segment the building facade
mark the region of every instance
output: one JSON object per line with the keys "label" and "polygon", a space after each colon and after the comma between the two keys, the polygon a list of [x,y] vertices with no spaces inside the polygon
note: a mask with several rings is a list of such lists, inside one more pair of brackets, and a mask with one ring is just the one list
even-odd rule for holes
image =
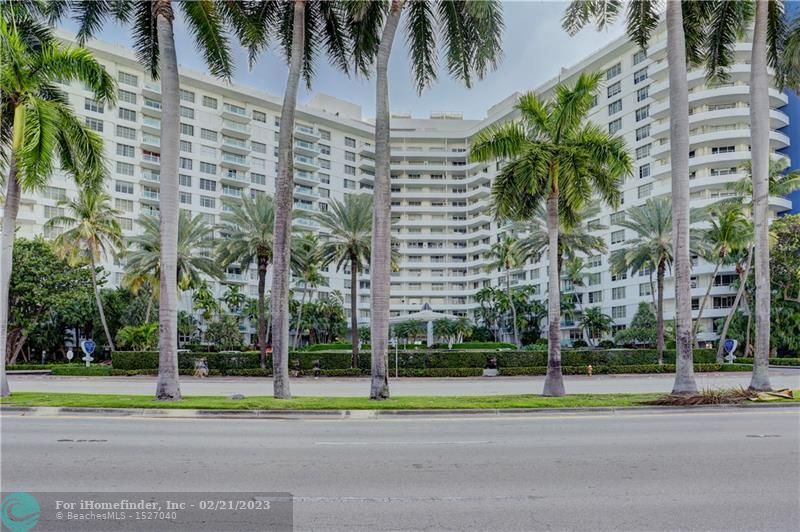
{"label": "building facade", "polygon": [[[392,276],[391,307],[393,315],[408,314],[427,302],[437,311],[472,317],[478,306],[474,295],[486,286],[503,286],[503,273],[487,270],[486,252],[511,227],[493,219],[490,210],[490,187],[500,165],[469,161],[470,140],[484,127],[515,118],[516,93],[491,107],[483,120],[465,120],[457,113],[433,113],[426,119],[394,114],[391,135],[392,214],[400,256],[399,269]],[[202,74],[181,70],[180,206],[214,224],[244,194],[273,194],[276,171],[280,98],[245,86],[227,85]],[[547,98],[559,81],[569,83],[584,71],[602,72],[604,81],[589,119],[625,138],[635,164],[633,175],[624,180],[622,208],[615,212],[602,205],[599,217],[586,223],[607,228],[596,232],[607,241],[610,253],[636,236],[615,224],[630,207],[670,192],[668,74],[666,61],[666,37],[662,27],[645,53],[622,37],[534,90]],[[126,235],[136,234],[138,217],[159,215],[160,85],[151,81],[126,48],[92,42],[92,48],[119,84],[118,104],[112,108],[98,104],[82,86],[68,87],[71,103],[88,124],[103,135],[111,173],[108,185]],[[320,230],[310,213],[326,210],[330,201],[355,193],[370,193],[374,176],[373,123],[363,118],[360,106],[320,94],[308,104],[298,107],[295,135],[295,223],[299,229]],[[743,165],[749,158],[749,42],[739,43],[728,83],[710,84],[700,70],[689,72],[691,207],[705,206],[729,195],[727,185],[745,176]],[[640,301],[652,301],[649,275],[611,276],[607,255],[587,257],[586,286],[579,290],[583,306],[600,306],[621,328],[630,322]],[[700,328],[702,340],[714,340],[713,321],[728,314],[733,298],[733,271],[724,269],[712,280],[713,265],[694,257],[692,291],[696,309],[710,282],[713,286]],[[54,237],[60,228],[43,229],[43,223],[60,212],[57,200],[77,194],[73,182],[58,174],[43,191],[24,196],[19,216],[20,236]],[[771,88],[771,145],[776,154],[789,148],[787,94]],[[529,261],[512,275],[514,286],[533,285],[540,298],[548,297],[546,257],[537,262]],[[256,272],[231,266],[222,282],[210,283],[219,294],[227,283],[241,283],[250,297],[256,296]],[[334,290],[349,293],[349,272],[328,267],[328,286],[317,289],[321,298]],[[363,323],[369,320],[369,271],[359,277],[358,317]],[[105,262],[113,286],[122,282],[125,259]],[[792,208],[787,198],[770,198],[772,215]],[[667,317],[672,317],[674,288],[668,276],[665,291]],[[564,323],[563,341],[580,338],[582,333],[570,322]]]}

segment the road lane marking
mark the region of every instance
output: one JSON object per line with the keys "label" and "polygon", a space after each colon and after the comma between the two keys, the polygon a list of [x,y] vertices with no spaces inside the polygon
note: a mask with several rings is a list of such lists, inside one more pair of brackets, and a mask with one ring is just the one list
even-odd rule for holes
{"label": "road lane marking", "polygon": [[465,440],[461,441],[322,441],[314,442],[315,445],[340,446],[364,446],[387,445],[417,446],[430,445],[488,445],[496,442],[485,440],[470,441],[472,440]]}

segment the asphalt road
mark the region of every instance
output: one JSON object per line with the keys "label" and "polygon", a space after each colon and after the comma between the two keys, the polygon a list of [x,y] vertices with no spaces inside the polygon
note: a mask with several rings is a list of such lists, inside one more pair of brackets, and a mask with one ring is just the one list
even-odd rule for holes
{"label": "asphalt road", "polygon": [[[542,393],[544,377],[509,377],[487,378],[452,378],[448,379],[420,378],[390,379],[390,390],[393,396],[425,395],[477,395]],[[9,375],[11,391],[140,394],[154,394],[156,377],[65,377]],[[670,392],[674,382],[674,374],[655,375],[565,376],[565,384],[568,393],[595,393]],[[218,377],[203,379],[181,377],[181,390],[184,395],[226,395],[241,393],[249,396],[260,395],[272,395],[272,378],[250,378]],[[291,380],[292,394],[298,396],[357,396],[369,394],[369,378],[301,378]],[[697,385],[701,388],[748,387],[750,380],[750,372],[738,373],[708,373],[696,374]],[[771,369],[773,388],[800,388],[800,368],[794,369]]]}
{"label": "asphalt road", "polygon": [[2,483],[4,491],[225,491],[229,490],[288,491],[295,496],[294,519],[297,530],[627,530],[797,530],[800,524],[799,407],[659,413],[651,412],[487,418],[426,418],[366,420],[187,420],[2,416]]}

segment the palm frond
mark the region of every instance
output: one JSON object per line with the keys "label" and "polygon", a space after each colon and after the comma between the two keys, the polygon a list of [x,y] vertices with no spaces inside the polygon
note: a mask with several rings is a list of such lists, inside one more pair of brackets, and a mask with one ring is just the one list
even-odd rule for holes
{"label": "palm frond", "polygon": [[435,16],[430,2],[423,0],[410,0],[406,8],[407,14],[405,28],[408,48],[410,53],[412,74],[418,93],[421,93],[437,79],[437,57],[435,33]]}
{"label": "palm frond", "polygon": [[194,38],[197,47],[204,57],[206,65],[212,75],[230,81],[234,67],[231,55],[230,44],[222,14],[216,2],[211,0],[183,0],[180,2],[188,30]]}

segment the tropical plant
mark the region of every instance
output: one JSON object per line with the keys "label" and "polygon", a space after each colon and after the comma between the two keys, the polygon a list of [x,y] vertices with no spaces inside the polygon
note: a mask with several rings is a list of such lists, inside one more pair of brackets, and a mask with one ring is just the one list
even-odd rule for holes
{"label": "tropical plant", "polygon": [[236,315],[241,311],[247,299],[246,295],[240,290],[242,289],[241,285],[235,284],[227,284],[227,290],[223,296],[223,301],[227,306],[229,311]]}
{"label": "tropical plant", "polygon": [[[30,17],[27,6],[38,6],[37,1],[17,6],[5,1],[0,9],[0,124],[0,152],[6,170],[4,204],[0,245],[0,353],[5,353],[9,314],[9,290],[16,223],[22,193],[39,189],[47,184],[57,165],[76,180],[79,187],[96,186],[105,175],[101,138],[75,114],[64,91],[59,84],[82,83],[100,104],[113,104],[115,100],[114,82],[101,64],[86,50],[65,46],[54,40],[45,29]],[[4,357],[0,362],[0,396],[7,396],[10,392],[7,382]]]}
{"label": "tropical plant", "polygon": [[118,345],[122,349],[134,351],[149,351],[157,348],[159,339],[158,332],[158,323],[153,322],[144,324],[137,326],[125,326],[118,331],[116,336]]}
{"label": "tropical plant", "polygon": [[455,319],[454,330],[456,336],[455,343],[462,343],[466,340],[470,338],[473,330],[473,325],[470,321],[466,316],[461,316]]}
{"label": "tropical plant", "polygon": [[[618,332],[614,336],[614,342],[618,345],[629,345],[634,347],[653,346],[656,342],[657,319],[650,303],[640,302],[637,311],[628,327]],[[663,363],[663,354],[660,362]]]}
{"label": "tropical plant", "polygon": [[365,71],[375,60],[376,70],[375,172],[373,195],[375,199],[370,267],[371,275],[371,342],[372,361],[370,399],[381,400],[389,397],[387,366],[390,309],[391,255],[390,125],[388,66],[395,38],[403,13],[407,13],[405,31],[410,56],[413,79],[420,93],[437,78],[438,40],[443,44],[449,74],[470,86],[473,77],[482,78],[487,70],[495,68],[502,53],[500,44],[503,27],[501,4],[493,0],[475,0],[468,2],[421,0],[392,0],[371,2],[350,2],[346,4],[349,15],[355,21],[354,58],[359,69]]}
{"label": "tropical plant", "polygon": [[518,241],[512,237],[505,235],[491,247],[488,256],[490,263],[489,268],[503,271],[505,276],[506,294],[508,305],[511,311],[511,319],[514,341],[515,345],[520,346],[516,309],[512,295],[511,286],[511,274],[512,270],[518,269],[524,264],[525,260]]}
{"label": "tropical plant", "polygon": [[214,345],[220,350],[225,351],[236,350],[240,350],[242,346],[242,334],[240,331],[238,319],[234,316],[229,314],[221,314],[217,319],[208,324],[204,336],[206,341]]}
{"label": "tropical plant", "polygon": [[608,315],[603,313],[599,307],[589,307],[584,310],[579,323],[582,329],[586,331],[590,345],[595,346],[594,338],[599,338],[610,331],[615,321]]}
{"label": "tropical plant", "polygon": [[405,340],[405,345],[410,341],[415,343],[418,337],[424,335],[426,327],[424,323],[418,320],[410,320],[397,323],[393,326],[393,334],[399,339],[401,338]]}
{"label": "tropical plant", "polygon": [[307,294],[310,301],[313,301],[315,289],[326,281],[320,270],[322,261],[322,250],[317,235],[307,233],[293,242],[293,258],[292,265],[294,274],[299,282],[303,282],[303,291],[300,303],[294,340],[293,349],[296,349],[303,329],[303,309]]}
{"label": "tropical plant", "polygon": [[56,216],[46,222],[45,227],[62,227],[67,229],[55,239],[56,250],[63,256],[68,258],[72,264],[79,264],[88,261],[92,275],[93,290],[98,311],[108,344],[112,351],[115,349],[111,333],[109,329],[100,295],[97,278],[97,263],[101,258],[110,254],[116,255],[123,245],[121,228],[116,216],[121,212],[111,206],[111,197],[105,192],[96,188],[80,189],[77,197],[71,200],[61,199],[57,205],[66,211],[64,215]]}
{"label": "tropical plant", "polygon": [[329,233],[328,237],[321,245],[321,265],[326,266],[335,262],[337,270],[350,267],[350,303],[351,321],[352,367],[358,368],[358,347],[357,342],[358,320],[357,304],[358,300],[358,271],[369,262],[372,226],[372,197],[364,194],[345,196],[344,201],[334,200],[330,202],[326,212],[315,213],[315,218],[325,232]]}
{"label": "tropical plant", "polygon": [[221,307],[215,296],[211,291],[206,281],[201,281],[196,285],[192,297],[192,301],[195,307],[199,309],[204,320],[209,321],[216,314],[221,312]]}
{"label": "tropical plant", "polygon": [[185,311],[180,311],[178,314],[178,323],[179,345],[181,337],[189,339],[190,342],[194,340],[198,333],[199,329],[197,320],[189,313]]}
{"label": "tropical plant", "polygon": [[456,342],[457,333],[455,320],[447,319],[442,319],[434,322],[433,325],[433,331],[434,337],[450,345]]}
{"label": "tropical plant", "polygon": [[495,341],[498,341],[498,324],[500,316],[500,309],[498,303],[498,291],[492,287],[488,286],[479,290],[475,295],[475,301],[480,305],[476,312],[476,318],[484,323],[485,327],[491,330]]}
{"label": "tropical plant", "polygon": [[[586,120],[600,81],[600,74],[580,74],[574,86],[557,85],[552,99],[545,102],[532,92],[521,95],[516,105],[521,119],[489,127],[479,133],[473,143],[471,155],[472,160],[509,159],[494,181],[492,192],[497,217],[502,219],[525,220],[534,217],[537,206],[546,201],[549,265],[549,284],[551,292],[555,292],[560,284],[558,239],[560,225],[573,226],[577,224],[575,217],[582,207],[592,201],[595,194],[612,206],[619,204],[621,179],[631,173],[632,163],[622,138],[613,136]],[[549,345],[548,366],[543,395],[561,396],[565,394],[561,369],[560,326],[560,299],[549,296]]]}

